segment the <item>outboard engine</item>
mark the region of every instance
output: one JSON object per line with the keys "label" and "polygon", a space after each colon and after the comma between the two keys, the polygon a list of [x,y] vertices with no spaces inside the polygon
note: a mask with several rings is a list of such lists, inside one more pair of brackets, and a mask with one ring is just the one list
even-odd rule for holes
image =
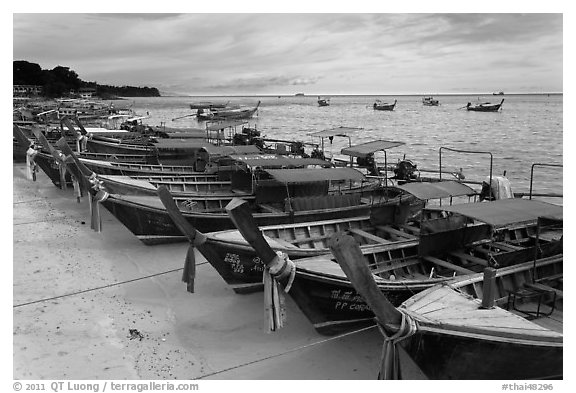
{"label": "outboard engine", "polygon": [[406,181],[415,179],[418,177],[415,172],[417,171],[417,165],[410,160],[403,160],[399,162],[394,170],[395,178],[398,180],[404,180]]}
{"label": "outboard engine", "polygon": [[504,176],[497,176],[492,178],[492,184],[490,187],[490,177],[486,177],[482,184],[482,189],[480,193],[480,201],[486,200],[491,201],[501,199],[505,199],[514,198],[514,194],[511,188],[511,184],[509,180]]}
{"label": "outboard engine", "polygon": [[319,159],[324,160],[325,160],[325,156],[323,152],[318,148],[316,147],[311,153],[311,158]]}

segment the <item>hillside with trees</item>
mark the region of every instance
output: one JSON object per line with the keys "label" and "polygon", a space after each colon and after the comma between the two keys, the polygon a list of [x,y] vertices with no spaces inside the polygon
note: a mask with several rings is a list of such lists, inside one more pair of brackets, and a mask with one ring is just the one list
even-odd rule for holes
{"label": "hillside with trees", "polygon": [[88,82],[81,80],[76,72],[67,67],[57,66],[51,70],[45,70],[41,68],[39,64],[31,63],[27,61],[20,60],[18,61],[13,61],[13,85],[37,85],[43,87],[43,95],[51,98],[68,96],[72,90],[76,92],[83,88],[89,88],[97,90],[95,95],[107,99],[115,97],[159,97],[160,94],[157,88],[151,87],[118,86],[100,85],[95,82]]}

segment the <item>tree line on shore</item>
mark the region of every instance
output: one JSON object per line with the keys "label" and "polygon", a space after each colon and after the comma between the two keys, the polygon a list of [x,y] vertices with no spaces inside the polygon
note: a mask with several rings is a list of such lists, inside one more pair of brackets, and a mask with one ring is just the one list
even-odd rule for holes
{"label": "tree line on shore", "polygon": [[67,67],[61,66],[57,66],[50,70],[42,69],[39,64],[29,62],[23,60],[13,61],[13,85],[34,85],[43,87],[43,96],[53,98],[58,97],[69,96],[71,91],[77,92],[81,89],[94,89],[96,96],[107,99],[115,97],[159,97],[160,94],[157,88],[151,87],[118,86],[104,85],[97,84],[96,82],[88,82],[81,80],[76,72]]}

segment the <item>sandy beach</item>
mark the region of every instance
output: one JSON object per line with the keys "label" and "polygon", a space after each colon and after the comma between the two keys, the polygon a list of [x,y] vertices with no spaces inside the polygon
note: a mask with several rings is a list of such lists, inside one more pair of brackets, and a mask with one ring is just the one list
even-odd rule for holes
{"label": "sandy beach", "polygon": [[[376,328],[338,338],[318,335],[291,299],[287,295],[287,322],[283,330],[269,334],[265,332],[262,294],[236,295],[203,258],[197,253],[196,293],[190,295],[181,279],[181,270],[188,244],[145,246],[103,208],[102,233],[96,233],[90,229],[88,200],[76,201],[71,190],[58,190],[41,171],[36,182],[26,180],[23,163],[13,166],[13,379],[135,379],[155,380],[172,379],[267,380],[278,379],[295,380],[358,379],[373,380],[377,376],[382,339]],[[130,329],[136,329],[142,337],[131,338]]]}

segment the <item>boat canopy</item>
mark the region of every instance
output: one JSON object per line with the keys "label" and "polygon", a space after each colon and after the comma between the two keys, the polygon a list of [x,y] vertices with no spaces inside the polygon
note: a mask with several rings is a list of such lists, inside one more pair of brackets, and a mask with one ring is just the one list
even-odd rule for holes
{"label": "boat canopy", "polygon": [[341,154],[349,155],[355,157],[359,157],[364,158],[378,151],[384,150],[400,146],[405,144],[404,142],[394,141],[377,140],[345,148],[341,150]]}
{"label": "boat canopy", "polygon": [[323,130],[318,132],[307,134],[313,137],[327,137],[340,136],[345,137],[349,136],[348,134],[357,132],[358,131],[363,129],[364,128],[345,127],[341,126],[336,128]]}
{"label": "boat canopy", "polygon": [[235,127],[241,125],[243,125],[249,123],[245,120],[228,120],[226,121],[221,121],[216,123],[212,123],[206,126],[206,130],[211,131],[215,131],[220,130],[231,127]]}
{"label": "boat canopy", "polygon": [[283,183],[306,183],[326,181],[348,181],[346,180],[358,181],[364,179],[364,175],[356,169],[348,168],[327,168],[320,170],[316,168],[305,168],[301,169],[269,169],[265,171],[269,174],[276,180]]}
{"label": "boat canopy", "polygon": [[562,220],[563,214],[563,207],[545,202],[525,199],[514,198],[512,199],[503,199],[490,202],[460,204],[449,206],[427,207],[426,210],[431,210],[451,212],[483,222],[496,228],[509,226],[513,224],[536,223],[539,217],[554,218],[558,220]]}
{"label": "boat canopy", "polygon": [[154,146],[159,149],[199,149],[206,146],[206,142],[202,140],[199,141],[187,139],[175,139],[159,138],[156,142],[152,142]]}
{"label": "boat canopy", "polygon": [[203,146],[200,150],[208,153],[211,155],[218,155],[222,156],[231,155],[240,155],[259,154],[263,152],[258,146],[254,145],[247,145],[225,146],[217,146],[209,144]]}
{"label": "boat canopy", "polygon": [[407,183],[397,187],[413,195],[417,198],[423,200],[435,199],[476,194],[476,191],[470,187],[462,183],[455,181],[443,181],[439,182],[415,182]]}
{"label": "boat canopy", "polygon": [[246,154],[240,155],[237,154],[228,156],[234,160],[245,164],[249,166],[274,167],[295,167],[313,165],[328,167],[333,166],[330,162],[325,160],[310,158],[295,158],[272,154]]}

